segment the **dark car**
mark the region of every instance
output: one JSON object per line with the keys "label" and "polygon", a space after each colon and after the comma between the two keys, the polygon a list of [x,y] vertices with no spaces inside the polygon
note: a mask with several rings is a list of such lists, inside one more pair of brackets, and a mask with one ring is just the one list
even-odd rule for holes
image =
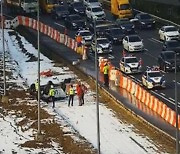
{"label": "dark car", "polygon": [[116,20],[116,24],[122,29],[124,34],[134,34],[135,32],[135,26],[129,19],[125,18],[123,19],[118,19]]}
{"label": "dark car", "polygon": [[83,19],[82,18],[80,15],[76,14],[74,14],[67,16],[65,19],[65,25],[67,28],[74,29],[81,29],[86,27],[86,21]]}
{"label": "dark car", "polygon": [[94,29],[96,32],[97,36],[105,36],[105,34],[106,30],[114,27],[117,27],[117,25],[110,21],[106,20],[99,20],[97,21],[95,22],[97,23],[92,22],[89,24],[89,28],[92,33],[94,33]]}
{"label": "dark car", "polygon": [[76,13],[81,15],[85,15],[85,11],[86,9],[83,3],[84,2],[74,2],[70,4],[69,7],[69,11],[72,13]]}
{"label": "dark car", "polygon": [[170,41],[165,41],[163,45],[163,50],[170,50],[174,51],[178,53],[180,53],[180,42],[176,40],[168,40]]}
{"label": "dark car", "polygon": [[140,29],[153,28],[155,28],[155,19],[154,21],[153,17],[146,13],[139,13],[135,16],[134,20],[132,20],[136,27]]}
{"label": "dark car", "polygon": [[107,29],[105,33],[106,33],[106,37],[114,44],[118,43],[122,43],[122,41],[125,35],[122,30],[121,28],[109,28],[111,29]]}
{"label": "dark car", "polygon": [[[166,72],[167,71],[171,71],[175,69],[175,52],[173,51],[162,51],[158,57],[158,62],[160,69],[161,69]],[[176,67],[177,65],[177,69],[180,69],[180,55],[178,54],[177,53],[176,65],[177,63]]]}
{"label": "dark car", "polygon": [[59,6],[54,6],[51,12],[52,18],[56,19],[60,19],[65,18],[68,14],[69,16],[69,12],[66,6],[62,5],[57,5]]}

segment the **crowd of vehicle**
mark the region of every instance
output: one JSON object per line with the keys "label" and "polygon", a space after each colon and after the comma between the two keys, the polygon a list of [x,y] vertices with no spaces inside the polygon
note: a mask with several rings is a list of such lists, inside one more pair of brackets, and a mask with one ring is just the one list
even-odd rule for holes
{"label": "crowd of vehicle", "polygon": [[[161,72],[167,72],[172,71],[176,68],[180,71],[180,41],[179,43],[180,36],[179,31],[174,25],[162,26],[159,30],[159,40],[163,42],[162,51],[159,55],[157,59],[158,69],[151,68],[147,68],[147,70],[143,71],[143,59],[138,59],[135,55],[136,52],[142,52],[145,48],[143,40],[138,33],[139,30],[153,29],[156,28],[156,22],[153,17],[146,13],[138,13],[132,17],[132,11],[127,0],[120,1],[119,0],[115,6],[115,0],[112,1],[114,9],[111,5],[111,13],[114,15],[118,15],[118,18],[113,22],[106,19],[106,14],[103,8],[101,3],[97,0],[69,0],[64,2],[61,0],[60,1],[56,0],[40,0],[40,4],[41,10],[51,15],[52,19],[58,21],[63,22],[66,28],[75,32],[74,39],[78,36],[82,36],[81,44],[88,46],[91,53],[104,54],[113,54],[113,45],[122,45],[123,48],[128,54],[125,55],[120,59],[119,68],[123,73],[128,74],[140,73],[143,72],[142,79],[142,84],[149,89],[151,89],[157,86],[165,87],[165,79]],[[175,64],[175,54],[176,56],[176,67]],[[116,7],[120,8],[117,12]]]}
{"label": "crowd of vehicle", "polygon": [[[75,37],[81,35],[82,39],[81,43],[89,47],[89,50],[93,53],[97,52],[97,54],[113,54],[113,45],[122,45],[124,50],[129,53],[122,57],[119,64],[119,69],[126,74],[131,74],[143,72],[142,65],[143,58],[139,60],[135,55],[135,52],[141,52],[145,49],[143,41],[139,35],[137,31],[144,29],[153,29],[156,27],[156,23],[155,19],[146,13],[140,13],[136,14],[133,18],[117,18],[115,22],[110,21],[106,19],[106,14],[103,8],[101,3],[96,0],[83,0],[81,1],[72,1],[64,5],[57,5],[52,8],[51,14],[54,19],[63,21],[66,28],[76,31]],[[180,37],[178,29],[174,25],[168,26],[164,26],[159,29],[159,38],[163,43],[162,51],[158,57],[158,69],[151,68],[147,68],[144,72],[142,76],[142,84],[149,89],[156,87],[165,87],[165,79],[161,72],[164,71],[164,72],[171,71],[175,69],[175,52],[177,60],[176,63],[178,71],[180,68],[180,46],[179,37]]]}

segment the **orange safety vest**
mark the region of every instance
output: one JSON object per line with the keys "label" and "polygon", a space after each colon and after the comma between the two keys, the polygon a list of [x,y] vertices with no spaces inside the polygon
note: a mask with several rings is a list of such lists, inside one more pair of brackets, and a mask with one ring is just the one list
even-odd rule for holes
{"label": "orange safety vest", "polygon": [[81,44],[82,38],[81,36],[77,36],[76,39],[76,40],[79,44],[80,42]]}

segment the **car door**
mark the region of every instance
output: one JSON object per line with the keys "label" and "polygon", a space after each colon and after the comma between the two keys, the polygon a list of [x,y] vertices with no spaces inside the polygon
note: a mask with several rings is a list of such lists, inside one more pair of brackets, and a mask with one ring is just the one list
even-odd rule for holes
{"label": "car door", "polygon": [[160,29],[160,34],[159,32],[160,36],[160,40],[164,40],[164,34],[165,32],[164,27]]}
{"label": "car door", "polygon": [[94,38],[91,44],[92,51],[94,51],[94,53],[96,49],[95,48],[95,41]]}
{"label": "car door", "polygon": [[142,82],[144,86],[147,86],[147,72],[145,72],[142,77]]}
{"label": "car door", "polygon": [[128,37],[126,36],[123,40],[123,48],[127,50],[128,50]]}
{"label": "car door", "polygon": [[92,8],[88,7],[87,6],[86,11],[87,18],[91,18],[90,12],[91,14],[91,9]]}

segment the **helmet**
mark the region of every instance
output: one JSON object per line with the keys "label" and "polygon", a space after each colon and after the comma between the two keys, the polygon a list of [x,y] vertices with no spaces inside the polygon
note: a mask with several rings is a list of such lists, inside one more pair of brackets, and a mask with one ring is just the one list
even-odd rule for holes
{"label": "helmet", "polygon": [[54,88],[53,84],[52,86],[51,84],[51,88]]}

